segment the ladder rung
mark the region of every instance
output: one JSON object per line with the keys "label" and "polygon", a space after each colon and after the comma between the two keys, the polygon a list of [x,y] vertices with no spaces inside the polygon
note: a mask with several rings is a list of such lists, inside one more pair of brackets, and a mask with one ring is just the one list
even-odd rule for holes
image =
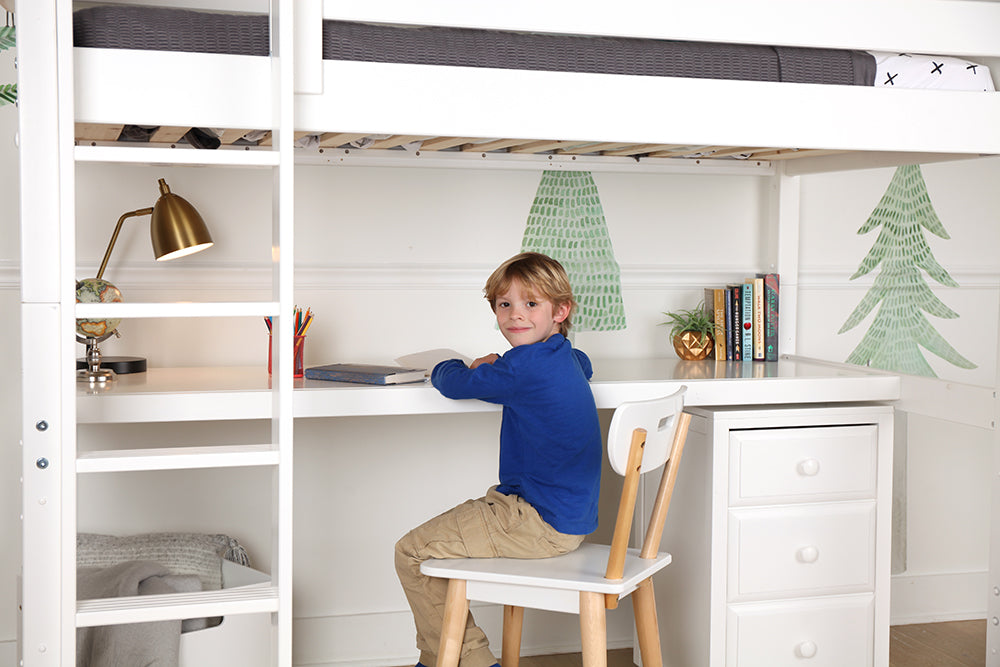
{"label": "ladder rung", "polygon": [[185,303],[76,303],[74,315],[78,318],[92,319],[115,318],[207,317],[240,317],[245,316],[262,317],[279,315],[279,304],[275,302],[189,302]]}
{"label": "ladder rung", "polygon": [[77,473],[190,469],[278,465],[281,453],[270,444],[257,445],[236,445],[200,446],[98,451],[81,454],[77,461]]}
{"label": "ladder rung", "polygon": [[199,592],[83,600],[77,602],[76,626],[81,627],[220,616],[228,614],[246,614],[278,611],[278,589],[273,586],[248,586],[237,588]]}

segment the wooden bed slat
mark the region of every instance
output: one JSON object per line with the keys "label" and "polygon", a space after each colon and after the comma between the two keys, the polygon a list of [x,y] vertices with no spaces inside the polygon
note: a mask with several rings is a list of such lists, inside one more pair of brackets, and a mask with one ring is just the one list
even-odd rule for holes
{"label": "wooden bed slat", "polygon": [[368,149],[387,149],[396,147],[411,143],[416,141],[420,141],[431,138],[425,135],[395,135],[387,139],[377,140]]}
{"label": "wooden bed slat", "polygon": [[153,132],[150,138],[150,143],[175,143],[181,140],[191,127],[169,126],[161,126]]}
{"label": "wooden bed slat", "polygon": [[510,152],[517,153],[538,153],[560,148],[569,148],[577,146],[584,142],[576,141],[555,140],[551,141],[536,141],[510,148]]}
{"label": "wooden bed slat", "polygon": [[320,135],[320,147],[337,147],[363,138],[369,135],[363,133],[325,133]]}
{"label": "wooden bed slat", "polygon": [[252,128],[225,128],[219,140],[225,145],[230,145],[234,143],[245,136],[248,132],[252,131]]}
{"label": "wooden bed slat", "polygon": [[578,154],[601,153],[604,151],[617,149],[635,145],[634,143],[610,142],[591,142],[593,143],[584,144],[574,147],[558,150],[557,153],[564,154]]}
{"label": "wooden bed slat", "polygon": [[658,157],[662,158],[677,157],[684,157],[696,155],[702,153],[709,146],[678,146],[671,149],[651,152],[645,157]]}
{"label": "wooden bed slat", "polygon": [[120,135],[124,125],[93,124],[83,123],[75,123],[75,130],[76,139],[82,141],[98,141],[102,142],[111,141],[116,141]]}
{"label": "wooden bed slat", "polygon": [[464,152],[487,152],[497,150],[505,149],[509,147],[528,143],[532,140],[520,139],[497,139],[492,141],[481,143],[474,143],[465,145],[460,149]]}
{"label": "wooden bed slat", "polygon": [[473,137],[437,137],[426,140],[422,143],[421,150],[433,151],[442,150],[449,148],[486,140],[485,138]]}
{"label": "wooden bed slat", "polygon": [[619,149],[601,151],[601,155],[614,156],[631,156],[656,152],[659,151],[669,151],[680,148],[687,149],[693,147],[664,144],[635,144],[628,147]]}

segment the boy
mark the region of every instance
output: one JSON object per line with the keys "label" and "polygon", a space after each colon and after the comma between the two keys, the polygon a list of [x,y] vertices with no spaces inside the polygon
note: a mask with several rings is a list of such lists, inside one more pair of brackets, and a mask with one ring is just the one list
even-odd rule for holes
{"label": "boy", "polygon": [[[476,557],[544,558],[571,552],[596,528],[602,454],[601,436],[596,408],[589,384],[592,370],[589,358],[566,340],[575,303],[565,270],[557,261],[538,253],[522,253],[504,262],[489,278],[484,289],[502,334],[513,348],[503,355],[490,354],[475,360],[468,368],[460,360],[443,361],[433,369],[431,382],[444,396],[455,399],[478,399],[503,405],[500,439],[499,485],[488,490],[485,497],[467,501],[416,528],[397,542],[395,549],[396,570],[415,619],[420,660],[416,667],[436,667],[447,581],[422,575],[418,567],[426,559]],[[487,640],[470,615],[461,653],[460,667],[498,667]]]}

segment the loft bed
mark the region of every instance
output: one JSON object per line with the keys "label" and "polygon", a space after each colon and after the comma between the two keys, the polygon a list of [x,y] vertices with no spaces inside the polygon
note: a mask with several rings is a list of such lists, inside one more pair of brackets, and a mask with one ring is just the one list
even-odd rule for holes
{"label": "loft bed", "polygon": [[[318,137],[317,150],[358,152],[351,144],[373,141],[369,153],[399,153],[398,147],[419,142],[420,152],[470,157],[535,151],[548,159],[585,155],[595,160],[627,160],[633,164],[683,162],[783,161],[783,175],[1000,154],[1000,97],[996,92],[902,89],[840,83],[644,75],[595,71],[583,72],[323,58],[323,21],[536,33],[544,35],[675,41],[775,48],[947,54],[1000,70],[1000,5],[970,0],[908,0],[903,16],[896,0],[721,0],[711,3],[643,2],[591,3],[521,0],[497,4],[428,0],[294,0],[295,94],[291,104],[296,135]],[[289,128],[285,112],[280,124],[269,84],[275,64],[267,55],[82,47],[73,49],[71,68],[78,159],[98,159],[88,147],[119,152],[121,161],[171,162],[171,147],[194,128],[222,129],[226,149],[272,153],[266,137],[240,146],[250,132]],[[796,237],[793,232],[777,240],[778,270],[783,276],[782,310],[784,322],[795,323]],[[777,226],[796,232],[797,216],[793,182],[785,199],[784,178],[778,178]],[[121,133],[128,127],[157,128],[148,150],[122,151]],[[170,0],[170,6],[233,12],[252,3],[236,0]],[[992,401],[979,402],[976,419],[992,410]],[[72,25],[61,16],[62,36]],[[213,164],[200,155],[192,164]],[[119,5],[157,4],[138,0]],[[26,440],[40,437],[27,428]]]}
{"label": "loft bed", "polygon": [[[829,24],[855,28],[851,5],[811,2],[810,17],[789,3],[767,2],[754,20],[739,3],[727,4],[715,31],[699,28],[690,38],[681,32],[698,17],[645,7],[628,22],[602,8],[563,7],[573,19],[563,28],[557,11],[515,5],[500,18],[484,10],[436,3],[421,13],[397,3],[320,3],[304,3],[296,18],[295,123],[297,143],[310,149],[409,149],[423,153],[516,154],[628,157],[637,161],[657,158],[738,159],[769,162],[862,151],[898,152],[897,161],[921,161],[1000,153],[1000,132],[992,128],[1000,106],[989,71],[1000,51],[988,37],[1000,13],[986,3],[925,0],[907,8],[907,22],[900,34],[832,47]],[[138,138],[154,145],[203,145],[203,139],[230,147],[269,146],[273,107],[262,88],[218,85],[239,80],[268,80],[268,16],[140,7],[130,3],[82,8],[75,15],[76,139],[81,146]],[[759,26],[777,12],[821,24],[789,35],[773,28],[756,37],[728,38],[743,20]],[[949,29],[924,35],[929,25],[953,26],[963,38],[956,40]],[[866,22],[886,11],[862,2]],[[182,84],[163,86],[184,71]],[[909,88],[929,81],[934,90]]]}

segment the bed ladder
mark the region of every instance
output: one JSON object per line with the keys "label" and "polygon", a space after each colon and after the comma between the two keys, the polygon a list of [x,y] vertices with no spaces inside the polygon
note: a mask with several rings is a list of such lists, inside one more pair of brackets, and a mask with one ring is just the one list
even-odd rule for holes
{"label": "bed ladder", "polygon": [[[20,663],[26,667],[74,667],[77,627],[254,613],[270,614],[272,665],[290,667],[292,606],[292,430],[293,208],[293,7],[297,0],[270,0],[272,57],[259,57],[264,79],[245,83],[270,91],[271,150],[223,151],[116,146],[74,146],[74,61],[71,0],[33,0],[18,3],[18,45],[21,246],[22,528],[21,611],[18,648]],[[174,167],[245,167],[272,171],[272,298],[258,302],[76,304],[74,281],[90,271],[76,265],[76,176],[85,163],[165,164]],[[75,320],[79,317],[166,318],[184,320],[189,331],[205,317],[249,318],[263,331],[264,316],[274,320],[276,366],[271,384],[270,442],[122,451],[113,456],[78,457],[77,396],[88,389],[77,386],[76,361],[82,349],[75,339]],[[77,507],[78,475],[127,475],[157,470],[195,470],[251,466],[270,468],[272,516],[262,518],[271,537],[271,585],[240,590],[80,601],[76,598],[76,538],[79,516],[86,516],[87,507]],[[216,220],[216,230],[240,221]],[[115,183],[107,183],[107,197],[115,197]],[[121,118],[125,123],[149,121]]]}

